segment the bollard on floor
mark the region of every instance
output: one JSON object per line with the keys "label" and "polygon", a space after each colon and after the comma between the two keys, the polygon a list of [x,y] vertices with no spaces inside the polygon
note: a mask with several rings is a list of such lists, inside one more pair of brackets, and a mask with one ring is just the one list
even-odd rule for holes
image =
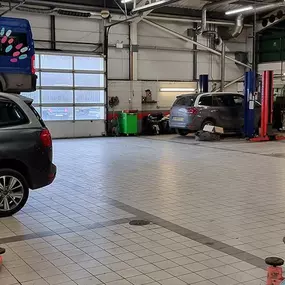
{"label": "bollard on floor", "polygon": [[284,279],[283,275],[282,268],[281,266],[284,264],[284,260],[280,258],[276,257],[269,257],[265,259],[265,263],[270,266],[267,269],[267,281],[266,285],[281,285],[281,283]]}
{"label": "bollard on floor", "polygon": [[6,250],[5,249],[0,247],[0,268],[3,262],[3,258],[2,255],[4,254]]}

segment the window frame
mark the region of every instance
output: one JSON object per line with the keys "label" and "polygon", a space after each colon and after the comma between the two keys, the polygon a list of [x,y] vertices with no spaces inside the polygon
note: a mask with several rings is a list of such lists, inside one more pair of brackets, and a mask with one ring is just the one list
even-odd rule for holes
{"label": "window frame", "polygon": [[[102,56],[86,55],[65,53],[58,53],[37,53],[36,55],[38,59],[37,65],[38,65],[37,71],[39,76],[37,91],[39,92],[39,102],[33,103],[34,107],[40,111],[40,115],[43,116],[43,112],[44,108],[49,107],[72,107],[73,112],[72,121],[76,121],[76,107],[104,107],[104,118],[99,120],[105,121],[106,116],[106,68],[104,59]],[[42,68],[41,61],[43,55],[66,56],[72,56],[72,69],[52,69]],[[54,86],[42,85],[42,74],[46,72],[62,74],[72,74],[72,82],[70,86],[65,85],[61,86],[58,85]],[[51,91],[55,90],[59,91],[63,91],[65,90],[69,92],[72,91],[72,100],[68,103],[60,102],[56,103],[44,102],[43,93],[48,90]],[[92,57],[97,58],[102,61],[99,64],[101,70],[93,69],[95,70],[85,69],[75,69],[74,63],[76,58],[84,58],[84,57],[88,58]],[[101,85],[101,77],[100,80],[100,86],[97,84],[93,86],[84,86],[85,84],[76,87],[76,82],[75,80],[76,74],[98,75],[102,76],[103,83]],[[100,93],[100,99],[103,98],[103,102],[83,102],[77,103],[81,100],[77,100],[78,96],[76,98],[76,91],[95,91],[104,92],[103,97]],[[98,121],[95,117],[92,119],[87,119],[84,121]],[[23,96],[27,95],[23,93]],[[82,122],[83,120],[79,120]]]}

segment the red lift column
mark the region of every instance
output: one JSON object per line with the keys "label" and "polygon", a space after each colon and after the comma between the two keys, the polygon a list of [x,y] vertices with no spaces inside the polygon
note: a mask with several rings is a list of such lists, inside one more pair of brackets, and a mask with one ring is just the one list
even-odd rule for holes
{"label": "red lift column", "polygon": [[273,99],[274,101],[273,94],[274,93],[273,86],[273,71],[265,71],[264,70],[263,75],[262,102],[261,122],[261,126],[260,137],[264,138],[270,136],[268,135],[272,135],[272,131],[273,109]]}
{"label": "red lift column", "polygon": [[274,135],[272,130],[273,116],[274,93],[273,83],[274,75],[273,71],[265,71],[263,72],[262,81],[262,94],[261,117],[261,125],[260,130],[259,137],[253,138],[250,140],[254,142],[259,142],[273,140],[284,140],[285,138],[285,137],[276,135]]}

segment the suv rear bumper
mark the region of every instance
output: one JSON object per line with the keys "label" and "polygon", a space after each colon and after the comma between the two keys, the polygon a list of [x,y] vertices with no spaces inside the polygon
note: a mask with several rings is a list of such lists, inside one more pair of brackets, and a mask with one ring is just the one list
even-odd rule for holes
{"label": "suv rear bumper", "polygon": [[48,171],[38,173],[32,177],[31,178],[31,184],[30,188],[33,190],[47,186],[51,184],[54,180],[56,176],[57,171],[57,167],[53,164],[52,163]]}

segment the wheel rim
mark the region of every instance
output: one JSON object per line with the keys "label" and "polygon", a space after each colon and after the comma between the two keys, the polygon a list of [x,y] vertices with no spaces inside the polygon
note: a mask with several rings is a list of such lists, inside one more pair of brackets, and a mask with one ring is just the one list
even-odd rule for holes
{"label": "wheel rim", "polygon": [[13,176],[6,175],[4,176],[0,176],[0,212],[5,212],[10,211],[14,209],[20,204],[23,199],[24,195],[24,189],[23,185],[20,180]]}

